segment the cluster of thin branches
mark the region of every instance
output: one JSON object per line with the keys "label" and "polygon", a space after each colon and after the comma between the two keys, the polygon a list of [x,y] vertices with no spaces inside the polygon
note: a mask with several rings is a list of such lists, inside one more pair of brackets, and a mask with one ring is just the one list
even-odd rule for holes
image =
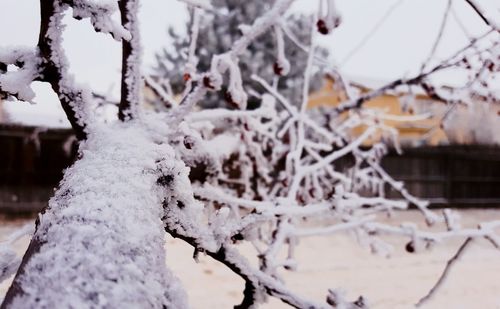
{"label": "cluster of thin branches", "polygon": [[[333,1],[326,1],[327,8],[320,8],[316,25],[312,32],[312,47],[298,43],[308,55],[301,105],[297,108],[272,85],[259,76],[251,76],[268,92],[261,96],[261,106],[254,110],[245,110],[245,94],[238,66],[238,54],[265,29],[273,28],[281,34],[276,36],[277,40],[282,40],[282,33],[294,36],[284,29],[278,30],[282,24],[275,19],[284,13],[292,1],[277,1],[270,12],[258,19],[226,53],[214,57],[209,72],[192,71],[179,109],[193,106],[202,99],[205,92],[220,90],[224,74],[229,74],[228,99],[241,108],[236,110],[216,109],[185,113],[185,122],[178,137],[177,148],[187,165],[192,167],[192,186],[195,197],[204,203],[210,232],[217,240],[225,239],[215,251],[203,246],[199,235],[170,228],[167,220],[167,231],[189,242],[199,251],[203,251],[227,265],[246,280],[244,307],[262,300],[262,294],[272,295],[297,308],[310,307],[312,303],[280,289],[282,283],[279,270],[296,268],[294,253],[299,239],[306,236],[330,234],[350,230],[362,238],[374,252],[386,254],[391,248],[380,235],[392,234],[408,238],[407,251],[412,252],[451,238],[462,238],[466,245],[473,238],[486,238],[498,249],[499,240],[495,230],[500,226],[498,221],[480,224],[477,229],[462,229],[454,214],[449,210],[444,211],[442,216],[428,209],[428,203],[413,196],[381,167],[381,159],[389,147],[398,147],[396,130],[384,124],[385,119],[408,121],[424,119],[425,115],[399,116],[361,108],[366,101],[401,87],[419,87],[433,98],[451,105],[462,102],[466,104],[495,103],[490,97],[477,100],[478,84],[485,90],[491,88],[482,81],[484,68],[491,72],[498,70],[498,42],[494,42],[485,48],[478,50],[478,42],[490,35],[498,35],[497,30],[493,29],[448,58],[429,68],[427,62],[417,76],[397,80],[376,90],[360,94],[332,65],[328,68],[348,98],[337,107],[320,111],[307,109],[309,80],[312,66],[326,64],[315,53],[314,37],[317,31],[326,35],[339,25],[340,18]],[[413,223],[390,225],[379,222],[380,218],[411,206],[418,208],[429,226],[443,222],[447,230],[439,232],[423,231]],[[466,62],[470,78],[467,85],[459,89],[447,90],[446,96],[427,79],[433,74],[448,69],[462,69]],[[233,245],[241,241],[250,241],[255,248],[259,261],[259,268],[250,269],[242,257],[237,255]],[[196,68],[196,21],[193,25],[189,63],[191,68]],[[388,186],[399,192],[403,199],[395,200],[384,197]],[[340,306],[339,296],[332,291],[328,299],[329,305]],[[312,226],[302,224],[304,219],[322,218]],[[362,299],[348,305],[361,307],[365,304]],[[354,128],[363,128],[361,134],[353,134]],[[481,65],[470,66],[472,57]],[[277,63],[287,63],[285,59],[278,59]],[[276,48],[285,48],[279,41]],[[323,307],[320,303],[312,307]],[[419,303],[425,302],[429,295]]]}

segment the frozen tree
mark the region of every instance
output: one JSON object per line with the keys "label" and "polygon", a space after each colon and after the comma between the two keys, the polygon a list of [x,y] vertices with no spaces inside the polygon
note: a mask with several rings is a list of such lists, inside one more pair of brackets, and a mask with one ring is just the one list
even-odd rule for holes
{"label": "frozen tree", "polygon": [[[244,31],[226,49],[213,56],[205,70],[193,65],[189,72],[189,85],[178,105],[165,112],[149,112],[141,107],[140,51],[136,0],[111,1],[98,4],[85,0],[42,0],[40,36],[36,47],[2,49],[0,55],[0,92],[2,96],[30,101],[34,94],[30,86],[33,81],[48,82],[58,95],[79,140],[79,160],[67,170],[54,196],[36,221],[32,239],[22,261],[9,246],[20,236],[33,231],[29,226],[17,232],[0,245],[0,280],[17,272],[0,308],[94,307],[99,308],[129,307],[184,308],[188,306],[183,288],[165,264],[165,231],[194,246],[194,257],[205,254],[220,262],[245,281],[242,301],[236,308],[253,308],[272,296],[295,308],[366,308],[366,299],[347,300],[336,286],[325,292],[325,299],[310,300],[290,291],[279,275],[281,271],[296,269],[295,250],[301,237],[351,231],[376,253],[387,254],[391,249],[383,235],[394,235],[408,239],[406,251],[414,252],[451,239],[460,239],[464,242],[448,263],[436,284],[417,305],[425,303],[440,287],[454,263],[474,239],[485,238],[498,249],[500,221],[482,222],[475,228],[462,228],[456,215],[448,209],[440,213],[428,209],[428,203],[413,196],[381,167],[380,162],[388,146],[398,147],[396,130],[384,124],[385,119],[406,121],[421,119],[427,115],[400,116],[363,108],[363,104],[371,98],[405,87],[418,87],[450,107],[459,104],[493,104],[498,101],[483,79],[495,79],[499,69],[499,28],[470,0],[471,5],[491,30],[448,58],[433,64],[425,64],[418,75],[396,80],[378,89],[360,94],[333,65],[326,68],[346,97],[338,107],[321,110],[307,110],[307,103],[314,67],[326,64],[315,44],[316,35],[328,35],[342,21],[333,0],[320,1],[315,23],[311,24],[309,44],[293,39],[275,45],[278,64],[286,61],[285,44],[299,45],[307,60],[302,72],[301,93],[296,96],[280,89],[277,85],[256,74],[244,77],[239,60],[260,37],[271,30],[291,38],[293,34],[282,20],[294,0],[276,0],[270,8],[242,27]],[[109,33],[122,43],[122,93],[117,121],[110,124],[96,121],[95,97],[72,81],[62,46],[63,16],[71,10],[75,18],[89,18],[97,31]],[[469,78],[465,87],[443,91],[427,79],[438,71],[456,68],[467,70]],[[382,223],[380,216],[393,215],[411,206],[418,208],[429,226],[442,224],[445,229],[428,229],[409,223]],[[224,89],[235,109],[194,109],[207,95]],[[247,109],[249,90],[244,84],[249,79],[263,90],[257,95],[260,104],[254,109]],[[259,263],[254,265],[238,252],[238,242],[248,242],[254,246]],[[209,1],[189,0],[195,16],[213,8]],[[392,200],[384,196],[384,186],[389,186],[401,193],[401,200]],[[196,36],[201,23],[193,22],[191,37]],[[197,49],[197,41],[191,38],[189,56]],[[321,219],[314,226],[301,224],[305,220]],[[116,10],[121,14],[120,23],[111,17]],[[362,127],[362,133],[354,136],[351,129]],[[159,89],[167,102],[171,97]],[[484,38],[494,39],[483,45]]]}
{"label": "frozen tree", "polygon": [[[185,33],[192,34],[194,23],[199,23],[199,27],[204,30],[202,35],[181,35],[172,28],[167,31],[173,46],[166,47],[156,55],[156,65],[153,72],[153,78],[164,83],[169,83],[173,92],[179,94],[186,88],[192,74],[198,70],[205,71],[209,69],[212,57],[230,49],[234,41],[241,37],[255,19],[265,13],[271,6],[273,2],[259,1],[215,0],[212,4],[212,9],[203,14],[195,9],[191,10],[192,21],[186,24]],[[303,78],[303,73],[308,56],[301,50],[301,45],[292,44],[292,40],[309,45],[311,16],[293,15],[280,21],[282,27],[274,27],[265,33],[257,40],[253,41],[238,59],[244,86],[249,94],[249,106],[257,107],[259,101],[255,94],[262,93],[262,87],[250,78],[252,74],[258,74],[268,82],[277,84],[281,93],[289,98],[294,105],[299,105]],[[200,102],[203,107],[222,107],[231,105],[226,93],[227,89],[223,86],[221,90],[208,96]],[[319,68],[315,67],[316,74],[312,75],[311,91],[318,89],[322,84],[322,75]],[[317,53],[326,59],[327,53],[326,49],[318,49]],[[286,44],[287,49],[277,48],[281,44]],[[190,48],[193,43],[197,45],[196,51]],[[182,72],[171,68],[185,68]],[[289,37],[284,35],[283,31],[293,35]]]}

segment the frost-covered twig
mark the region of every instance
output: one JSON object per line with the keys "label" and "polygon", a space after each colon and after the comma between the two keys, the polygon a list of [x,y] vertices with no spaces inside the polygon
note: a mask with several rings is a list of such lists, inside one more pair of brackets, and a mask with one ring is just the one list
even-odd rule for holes
{"label": "frost-covered twig", "polygon": [[130,40],[131,36],[130,32],[121,24],[113,20],[111,17],[117,10],[117,6],[115,1],[110,1],[108,0],[97,2],[90,0],[63,0],[62,2],[67,4],[72,7],[73,15],[75,19],[89,18],[96,32],[110,33],[116,41],[126,40]]}
{"label": "frost-covered twig", "polygon": [[137,16],[139,7],[139,0],[120,0],[119,5],[122,23],[125,28],[130,34],[130,40],[122,40],[122,60],[121,83],[121,96],[118,115],[119,119],[126,120],[137,117],[138,109],[141,99],[143,83],[140,71],[141,59],[141,55],[140,34]]}
{"label": "frost-covered twig", "polygon": [[[262,293],[266,293],[281,300],[285,303],[290,305],[295,308],[327,308],[327,306],[310,301],[303,298],[290,291],[281,283],[277,280],[253,268],[246,259],[233,249],[222,246],[216,251],[204,250],[204,253],[228,267],[231,270],[245,280],[244,298],[240,304],[233,308],[249,308],[262,302],[266,299]],[[195,238],[180,234],[166,227],[167,231],[174,237],[182,239],[193,246],[196,250],[205,249],[199,247]]]}
{"label": "frost-covered twig", "polygon": [[146,86],[152,89],[152,90],[158,97],[162,102],[166,108],[170,108],[176,105],[176,103],[174,99],[171,94],[170,94],[150,76],[144,76],[144,81]]}

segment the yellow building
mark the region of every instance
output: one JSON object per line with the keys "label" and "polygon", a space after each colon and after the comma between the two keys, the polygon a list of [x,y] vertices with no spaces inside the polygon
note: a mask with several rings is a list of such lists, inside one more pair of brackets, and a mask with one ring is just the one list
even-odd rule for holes
{"label": "yellow building", "polygon": [[[441,124],[441,118],[445,109],[444,103],[435,102],[427,96],[422,94],[418,94],[413,96],[411,104],[402,103],[408,94],[400,93],[386,94],[377,97],[364,103],[363,108],[378,109],[389,116],[413,116],[417,115],[429,116],[416,121],[398,121],[385,118],[384,123],[395,128],[399,131],[399,136],[401,144],[419,145],[423,144],[432,145],[436,145],[449,142]],[[346,94],[336,89],[333,79],[326,78],[323,88],[315,93],[311,94],[308,105],[309,108],[321,106],[336,106],[342,102],[347,100]],[[353,84],[354,88],[362,94],[371,90],[369,87],[361,84]],[[359,134],[365,128],[359,127],[354,130],[353,134]]]}

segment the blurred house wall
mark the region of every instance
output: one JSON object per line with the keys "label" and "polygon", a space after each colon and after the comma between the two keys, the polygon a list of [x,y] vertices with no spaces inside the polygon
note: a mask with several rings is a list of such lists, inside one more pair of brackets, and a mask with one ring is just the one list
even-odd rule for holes
{"label": "blurred house wall", "polygon": [[[411,147],[428,145],[432,146],[454,144],[495,144],[500,145],[500,134],[495,134],[491,132],[500,131],[500,106],[490,105],[484,103],[472,106],[456,105],[443,122],[443,116],[449,108],[444,103],[436,101],[423,94],[393,93],[379,96],[364,103],[364,107],[373,110],[377,110],[391,115],[400,116],[428,115],[428,118],[415,121],[407,121],[383,120],[384,124],[396,128],[399,134],[399,140],[402,145]],[[339,89],[331,78],[326,78],[323,89],[311,94],[308,104],[308,108],[325,107],[333,107],[347,100],[345,93]],[[360,93],[366,93],[372,89],[362,84],[357,84],[352,88]],[[365,127],[361,126],[354,129],[353,134],[357,135],[364,131]],[[381,137],[376,135],[374,139],[378,139]],[[367,144],[374,143],[373,139]]]}
{"label": "blurred house wall", "polygon": [[[435,102],[425,95],[417,94],[410,98],[405,98],[403,94],[384,94],[364,103],[363,107],[368,109],[377,110],[390,115],[401,116],[413,116],[416,114],[429,114],[428,118],[416,121],[405,122],[390,120],[383,120],[386,125],[396,128],[399,133],[399,139],[401,144],[410,146],[429,145],[437,145],[449,143],[441,124],[441,119],[437,115],[439,111],[435,110],[444,108],[444,104]],[[326,78],[323,88],[316,92],[311,94],[308,105],[309,108],[314,108],[322,106],[329,107],[336,106],[347,100],[346,94],[342,91],[338,90],[334,80],[330,78]],[[370,90],[367,86],[358,85],[353,88],[360,93],[364,93]],[[360,126],[355,129],[353,133],[357,135],[365,130],[365,126]],[[410,104],[401,101],[403,100],[411,101]],[[380,139],[379,135],[373,139]],[[375,142],[372,139],[370,143]]]}

